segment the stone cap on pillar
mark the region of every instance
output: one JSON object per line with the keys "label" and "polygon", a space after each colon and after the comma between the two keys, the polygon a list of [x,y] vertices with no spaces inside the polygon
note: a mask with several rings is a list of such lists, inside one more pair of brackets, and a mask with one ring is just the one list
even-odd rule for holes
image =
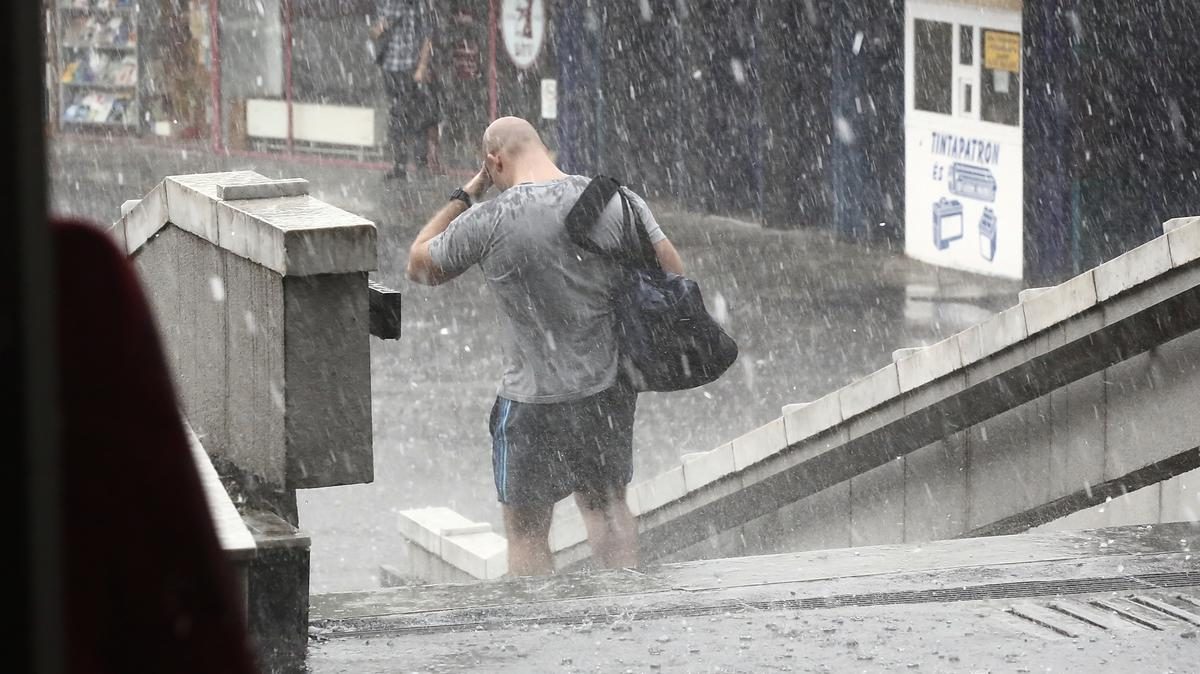
{"label": "stone cap on pillar", "polygon": [[252,171],[230,172],[168,176],[137,203],[127,205],[129,210],[112,226],[111,233],[131,256],[168,223],[285,276],[303,276],[371,271],[377,269],[376,228],[372,222],[307,195],[308,181],[301,179],[275,180]]}

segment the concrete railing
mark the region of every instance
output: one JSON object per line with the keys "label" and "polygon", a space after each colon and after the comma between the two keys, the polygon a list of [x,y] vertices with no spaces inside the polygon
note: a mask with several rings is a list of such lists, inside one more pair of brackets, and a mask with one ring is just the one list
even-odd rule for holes
{"label": "concrete railing", "polygon": [[382,565],[380,574],[384,587],[426,582],[440,583],[499,578],[507,573],[507,539],[492,531],[491,524],[471,521],[450,509],[442,506],[401,511],[398,518],[399,531],[406,543],[406,554],[402,565]]}
{"label": "concrete railing", "polygon": [[[927,540],[1026,530],[1160,482],[1185,492],[1138,512],[1151,521],[1196,517],[1196,484],[1188,478],[1200,463],[1200,331],[1200,217],[1175,219],[1165,224],[1163,236],[1057,286],[1023,291],[1017,305],[935,345],[896,350],[891,364],[814,402],[785,406],[780,417],[712,450],[683,456],[680,465],[630,487],[628,500],[637,517],[646,560],[675,560]],[[572,499],[557,504],[550,540],[560,569],[579,565],[589,557],[583,520]]]}
{"label": "concrete railing", "polygon": [[220,546],[235,569],[239,595],[243,603],[243,609],[248,612],[248,588],[251,563],[256,559],[258,551],[254,536],[245,523],[221,482],[207,454],[192,429],[188,427],[186,431],[192,455]]}
{"label": "concrete railing", "polygon": [[[138,201],[126,202],[110,233],[133,259],[152,305],[186,417],[211,462],[204,474],[216,474],[241,518],[239,540],[249,534],[253,556],[242,575],[248,598],[248,619],[265,672],[302,670],[307,641],[309,538],[299,531],[295,490],[370,482],[373,478],[369,334],[398,338],[399,294],[368,283],[368,272],[376,267],[376,228],[371,222],[308,196],[307,180],[275,180],[247,171],[168,177]],[[225,507],[219,513],[221,531],[238,530]],[[210,483],[210,502],[221,502]]]}
{"label": "concrete railing", "polygon": [[[788,407],[780,418],[711,451],[687,458],[680,466],[633,487],[645,551],[650,559],[682,559],[933,539],[1024,530],[1200,466],[1200,416],[1194,413],[1200,378],[1200,217],[1167,222],[1163,236],[1055,287],[1024,293],[1018,305],[935,345],[897,351],[893,363],[813,403]],[[579,517],[566,517],[555,541],[559,565],[570,567],[588,556]]]}

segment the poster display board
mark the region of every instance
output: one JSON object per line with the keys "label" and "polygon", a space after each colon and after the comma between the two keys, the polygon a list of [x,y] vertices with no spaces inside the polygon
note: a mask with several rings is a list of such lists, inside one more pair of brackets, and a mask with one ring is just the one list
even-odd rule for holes
{"label": "poster display board", "polygon": [[906,8],[906,194],[905,253],[911,257],[937,265],[1015,279],[1023,276],[1023,174],[1021,112],[1020,12],[981,9],[974,3],[953,4],[913,1]]}

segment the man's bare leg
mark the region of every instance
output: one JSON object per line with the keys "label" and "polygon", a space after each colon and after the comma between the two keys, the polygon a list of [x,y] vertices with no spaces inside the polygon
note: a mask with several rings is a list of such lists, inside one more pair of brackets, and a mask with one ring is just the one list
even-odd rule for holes
{"label": "man's bare leg", "polygon": [[503,509],[504,519],[508,541],[508,570],[510,575],[524,576],[547,575],[554,573],[553,557],[549,545],[549,531],[553,513],[553,506],[514,506],[504,505]]}
{"label": "man's bare leg", "polygon": [[626,502],[626,486],[619,486],[601,493],[577,492],[575,498],[582,514],[593,554],[605,568],[635,568],[638,564],[638,547],[636,522]]}
{"label": "man's bare leg", "polygon": [[439,150],[440,126],[436,124],[426,128],[426,163],[429,170],[432,174],[441,175],[443,171],[440,161]]}

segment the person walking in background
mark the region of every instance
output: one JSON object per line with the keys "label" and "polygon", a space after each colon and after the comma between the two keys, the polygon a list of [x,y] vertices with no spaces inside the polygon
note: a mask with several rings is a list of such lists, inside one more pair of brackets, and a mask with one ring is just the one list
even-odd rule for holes
{"label": "person walking in background", "polygon": [[381,68],[389,103],[388,141],[393,166],[385,175],[385,179],[407,179],[410,158],[432,169],[437,169],[437,140],[440,108],[433,69],[434,35],[433,13],[426,0],[376,0],[376,16],[368,31],[375,44],[376,62]]}
{"label": "person walking in background", "polygon": [[[546,574],[555,570],[548,538],[554,503],[573,494],[583,515],[594,556],[607,568],[634,567],[638,559],[636,525],[626,501],[626,489],[632,477],[632,434],[637,394],[619,372],[616,316],[610,299],[621,273],[618,262],[574,245],[565,227],[566,216],[590,182],[588,178],[560,172],[535,129],[525,120],[509,116],[492,122],[483,136],[484,167],[426,223],[411,246],[406,275],[415,282],[434,285],[449,281],[477,263],[507,319],[507,366],[491,416],[493,471],[508,538],[509,572],[516,575]],[[664,269],[682,274],[681,259],[640,196],[624,190]],[[593,239],[603,248],[615,252],[624,240],[624,204],[618,194],[605,207]],[[502,192],[497,198],[475,205],[494,183]]]}

